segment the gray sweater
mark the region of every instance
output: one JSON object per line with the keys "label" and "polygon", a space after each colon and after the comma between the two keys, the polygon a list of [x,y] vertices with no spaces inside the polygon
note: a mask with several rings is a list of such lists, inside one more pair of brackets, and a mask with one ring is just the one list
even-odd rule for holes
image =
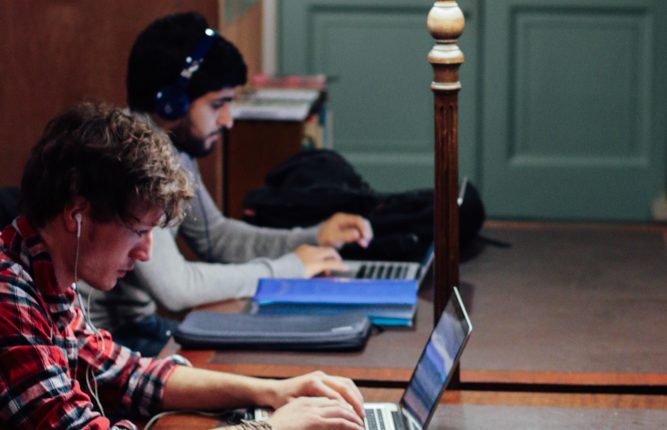
{"label": "gray sweater", "polygon": [[[297,256],[289,251],[302,244],[317,244],[318,226],[285,230],[256,227],[243,222],[224,217],[217,208],[210,195],[202,184],[196,160],[184,153],[179,153],[182,166],[193,174],[197,188],[182,225],[169,229],[154,228],[152,256],[148,262],[137,262],[134,270],[118,282],[115,288],[108,292],[94,291],[90,304],[90,317],[97,327],[114,330],[124,321],[137,320],[156,312],[157,304],[171,311],[181,311],[198,305],[233,298],[248,297],[254,294],[258,279],[264,277],[304,277],[304,268]],[[176,234],[181,235],[192,249],[203,261],[199,262],[186,261],[176,245]],[[82,282],[80,288],[85,297],[92,289]],[[211,262],[204,262],[209,257]]]}

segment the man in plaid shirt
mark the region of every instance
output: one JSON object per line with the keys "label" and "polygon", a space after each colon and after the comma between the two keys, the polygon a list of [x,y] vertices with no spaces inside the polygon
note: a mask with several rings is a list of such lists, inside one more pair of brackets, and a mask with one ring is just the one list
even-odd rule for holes
{"label": "man in plaid shirt", "polygon": [[140,416],[147,417],[163,409],[224,409],[259,404],[277,409],[264,427],[306,429],[325,428],[362,429],[362,396],[350,380],[317,372],[281,381],[246,377],[192,368],[178,355],[163,359],[146,358],[114,343],[108,332],[96,329],[87,319],[84,305],[75,306],[77,279],[84,279],[96,289],[107,291],[138,261],[147,261],[151,254],[152,227],[169,225],[179,221],[192,191],[191,178],[180,168],[166,136],[151,129],[148,125],[118,110],[99,105],[81,104],[50,121],[25,167],[21,187],[21,216],[0,232],[0,427],[31,429],[135,429],[127,417]]}

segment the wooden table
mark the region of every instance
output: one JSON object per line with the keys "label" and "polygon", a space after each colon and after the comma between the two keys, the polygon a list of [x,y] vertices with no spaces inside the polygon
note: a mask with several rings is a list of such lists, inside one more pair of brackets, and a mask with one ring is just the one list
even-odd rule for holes
{"label": "wooden table", "polygon": [[[172,339],[163,350],[161,356],[177,352],[191,361],[194,366],[215,370],[260,377],[272,377],[279,378],[290,377],[316,370],[351,378],[360,386],[373,387],[403,388],[408,383],[415,365],[433,328],[432,299],[433,287],[431,274],[427,274],[419,293],[418,306],[413,327],[386,328],[381,330],[374,328],[364,349],[360,351],[330,352],[255,351],[233,350],[206,350],[181,349]],[[245,312],[250,304],[247,299],[229,301],[198,307],[198,309],[234,313]]]}
{"label": "wooden table", "polygon": [[[623,429],[665,428],[667,424],[667,396],[600,394],[540,393],[486,392],[462,391],[452,390],[446,392],[430,424],[428,429],[493,429],[497,430],[512,429],[555,429],[588,428]],[[155,430],[196,429],[206,429],[221,425],[217,419],[186,415],[164,417],[154,426]],[[398,401],[403,391],[398,389],[361,388],[366,401]]]}
{"label": "wooden table", "polygon": [[[431,309],[432,304],[427,297],[420,297],[415,324],[410,328],[389,328],[372,334],[363,350],[350,352],[304,352],[270,351],[204,350],[180,349],[172,339],[161,355],[177,352],[187,358],[197,367],[261,377],[291,377],[315,370],[322,370],[328,373],[352,378],[360,385],[375,387],[404,387],[409,379],[433,326]],[[247,304],[247,300],[235,300],[199,308],[224,312],[243,312]]]}
{"label": "wooden table", "polygon": [[[466,383],[466,371],[461,374],[462,390],[450,388],[445,394],[429,428],[434,429],[506,429],[529,428],[551,429],[570,428],[602,428],[621,429],[644,428],[665,428],[667,424],[667,395],[565,393],[561,392],[488,391],[482,386],[471,389],[475,384]],[[290,377],[316,369],[353,378],[359,386],[367,401],[398,401],[432,327],[432,289],[429,285],[420,295],[417,317],[414,327],[409,329],[387,330],[372,336],[364,350],[357,352],[326,353],[182,350],[172,341],[162,353],[178,352],[192,361],[195,366],[262,377]],[[181,428],[204,429],[220,425],[217,419],[188,415],[164,417],[155,428],[163,430]],[[243,312],[248,304],[244,299],[211,305],[204,308],[226,312]],[[488,381],[494,382],[492,375],[485,375]]]}

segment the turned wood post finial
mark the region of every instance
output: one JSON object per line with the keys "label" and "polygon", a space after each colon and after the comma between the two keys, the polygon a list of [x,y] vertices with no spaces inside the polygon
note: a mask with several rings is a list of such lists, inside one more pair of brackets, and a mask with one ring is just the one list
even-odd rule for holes
{"label": "turned wood post finial", "polygon": [[459,228],[457,199],[458,194],[458,93],[461,87],[458,72],[460,66],[465,59],[457,44],[457,39],[464,31],[464,16],[456,1],[436,1],[428,14],[427,27],[436,43],[428,55],[428,60],[433,69],[433,79],[431,86],[434,93],[435,125],[435,198],[434,234],[435,240],[434,319],[436,323],[454,287],[459,283]]}
{"label": "turned wood post finial", "polygon": [[464,16],[456,1],[436,1],[429,13],[427,19],[427,27],[436,43],[428,55],[428,60],[432,65],[434,73],[432,87],[433,91],[444,90],[459,90],[458,69],[465,59],[457,44],[457,39],[464,31]]}

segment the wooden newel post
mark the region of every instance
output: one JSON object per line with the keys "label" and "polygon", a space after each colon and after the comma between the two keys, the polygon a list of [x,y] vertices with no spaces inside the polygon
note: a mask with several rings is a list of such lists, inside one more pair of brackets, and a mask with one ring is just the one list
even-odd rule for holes
{"label": "wooden newel post", "polygon": [[457,39],[464,31],[464,16],[456,1],[436,1],[428,14],[427,25],[429,31],[435,40],[435,44],[427,58],[433,69],[433,80],[431,87],[434,93],[435,125],[435,199],[434,234],[435,238],[434,323],[438,320],[453,289],[459,283],[459,226],[457,201],[458,193],[458,93],[461,87],[459,79],[458,69],[465,59],[457,44]]}

